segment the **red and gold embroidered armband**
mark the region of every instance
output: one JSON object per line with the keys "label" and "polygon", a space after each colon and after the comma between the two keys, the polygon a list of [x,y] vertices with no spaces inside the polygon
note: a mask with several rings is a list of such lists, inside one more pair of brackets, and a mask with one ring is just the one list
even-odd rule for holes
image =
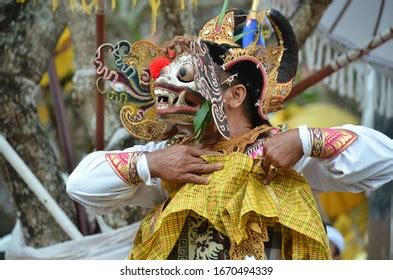
{"label": "red and gold embroidered armband", "polygon": [[312,144],[311,156],[324,159],[329,158],[335,157],[341,153],[353,143],[357,138],[356,134],[350,131],[344,129],[324,128],[309,128],[311,136],[311,146]]}
{"label": "red and gold embroidered armband", "polygon": [[110,153],[105,155],[105,158],[116,173],[123,181],[131,185],[137,185],[142,182],[137,172],[137,162],[144,152],[125,152],[121,153]]}

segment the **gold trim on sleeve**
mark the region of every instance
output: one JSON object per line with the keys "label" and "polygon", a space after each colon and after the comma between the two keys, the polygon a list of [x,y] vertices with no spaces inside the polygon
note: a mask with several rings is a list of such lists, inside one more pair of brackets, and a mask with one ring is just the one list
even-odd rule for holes
{"label": "gold trim on sleeve", "polygon": [[335,157],[341,153],[346,149],[357,139],[357,135],[352,132],[348,130],[343,129],[325,128],[309,128],[311,135],[312,145],[312,149],[311,156],[324,159],[329,158]]}

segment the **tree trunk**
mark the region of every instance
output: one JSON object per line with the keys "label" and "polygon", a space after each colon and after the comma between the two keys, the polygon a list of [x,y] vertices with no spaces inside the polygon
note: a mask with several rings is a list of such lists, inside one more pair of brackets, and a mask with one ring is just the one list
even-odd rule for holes
{"label": "tree trunk", "polygon": [[[75,7],[74,11],[67,10],[67,23],[71,31],[74,50],[74,57],[75,71],[73,79],[72,108],[74,117],[73,120],[77,122],[75,133],[79,135],[73,139],[88,140],[91,144],[95,144],[96,118],[96,82],[95,68],[93,62],[96,46],[96,17],[94,13],[88,15],[82,11],[81,7]],[[115,105],[110,102],[106,102],[105,115],[105,142],[107,143],[113,134],[120,126],[119,115]],[[85,140],[81,144],[87,147]],[[76,143],[78,148],[81,146]],[[87,137],[85,137],[87,131]]]}
{"label": "tree trunk", "polygon": [[[0,228],[0,238],[10,233],[12,230],[15,224],[16,220],[16,212],[11,202],[11,199],[8,192],[5,188],[5,185],[4,180],[1,173],[0,174],[0,215],[1,219]],[[1,261],[1,257],[0,255],[0,259]]]}
{"label": "tree trunk", "polygon": [[[68,25],[71,31],[73,41],[74,53],[74,59],[76,71],[74,75],[74,88],[72,96],[73,109],[74,115],[79,116],[73,120],[80,124],[72,126],[80,129],[74,129],[75,139],[84,140],[90,140],[89,142],[94,144],[95,134],[95,99],[96,89],[95,80],[96,82],[95,68],[93,64],[94,55],[96,48],[96,31],[95,27],[96,19],[94,14],[88,16],[78,7],[72,12],[68,10]],[[107,224],[113,228],[117,228],[141,220],[146,213],[145,209],[135,206],[129,206],[125,205],[120,207],[111,213],[104,215],[104,219]],[[105,124],[105,137],[106,143],[120,125],[119,114],[116,110],[114,102],[106,101]],[[88,131],[89,139],[82,136]],[[89,145],[84,145],[84,153],[86,150]]]}
{"label": "tree trunk", "polygon": [[162,37],[159,39],[162,41],[167,41],[173,38],[174,36],[187,34],[192,35],[196,35],[198,31],[195,25],[195,12],[193,7],[191,1],[184,1],[185,5],[184,10],[181,10],[179,3],[179,1],[164,0],[160,2],[162,6],[161,10],[163,14],[163,28]]}
{"label": "tree trunk", "polygon": [[331,0],[304,0],[300,2],[299,6],[293,16],[291,17],[290,22],[293,28],[297,38],[299,48],[300,50],[306,40],[312,33],[316,27],[320,19],[331,2]]}
{"label": "tree trunk", "polygon": [[[14,0],[0,2],[0,56],[3,60],[0,60],[0,131],[54,198],[73,221],[75,220],[75,212],[74,207],[65,190],[65,186],[50,141],[40,126],[34,100],[34,95],[40,79],[45,71],[55,45],[65,25],[64,7],[59,7],[56,12],[52,13],[51,0],[39,1],[30,1],[25,4],[16,4]],[[12,197],[17,210],[17,216],[22,222],[24,236],[27,244],[36,247],[41,247],[70,239],[29,189],[9,164],[1,156],[0,161],[0,170],[3,175],[7,187]]]}

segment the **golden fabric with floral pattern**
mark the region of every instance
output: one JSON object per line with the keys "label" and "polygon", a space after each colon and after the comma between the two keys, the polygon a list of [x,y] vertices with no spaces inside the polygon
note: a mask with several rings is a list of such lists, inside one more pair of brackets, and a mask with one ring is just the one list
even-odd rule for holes
{"label": "golden fabric with floral pattern", "polygon": [[312,146],[311,156],[325,159],[334,157],[340,154],[354,142],[357,138],[356,134],[350,131],[344,129],[324,128],[308,128],[311,134]]}
{"label": "golden fabric with floral pattern", "polygon": [[136,164],[139,159],[143,154],[143,152],[126,152],[122,153],[110,153],[105,155],[106,159],[112,168],[121,179],[128,184],[133,185],[137,185],[142,182],[138,175],[137,171]]}

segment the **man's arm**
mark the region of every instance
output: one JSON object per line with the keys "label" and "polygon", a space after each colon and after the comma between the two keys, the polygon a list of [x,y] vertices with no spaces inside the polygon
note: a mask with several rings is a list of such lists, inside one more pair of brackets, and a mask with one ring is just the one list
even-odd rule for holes
{"label": "man's arm", "polygon": [[124,151],[94,152],[85,157],[70,176],[67,185],[67,191],[72,198],[87,207],[95,209],[97,213],[104,213],[112,210],[124,203],[150,208],[165,200],[166,195],[160,184],[161,179],[171,182],[207,184],[209,179],[201,175],[210,173],[222,169],[222,164],[211,164],[204,161],[200,156],[212,152],[200,147],[191,147],[183,145],[175,145],[165,149],[165,141],[157,144],[151,142],[144,146],[135,146]]}
{"label": "man's arm", "polygon": [[155,152],[147,154],[146,155],[150,171],[153,177],[157,177],[163,180],[170,182],[184,183],[207,184],[209,183],[209,179],[201,175],[203,174],[208,174],[223,168],[223,165],[219,163],[208,163],[201,158],[202,155],[215,153],[215,152],[202,148],[202,144],[194,147],[183,145],[175,145],[168,148]]}
{"label": "man's arm", "polygon": [[[349,146],[346,147],[345,138],[341,144],[342,149],[337,148],[337,154],[335,154],[334,147],[330,148],[331,156],[319,157],[313,155],[315,137],[312,130],[303,128],[299,128],[300,135],[304,132],[310,133],[300,138],[306,138],[302,143],[305,150],[305,159],[298,164],[301,171],[314,189],[322,191],[340,191],[359,192],[369,190],[375,190],[393,179],[393,140],[378,131],[362,126],[346,125],[339,128],[351,133],[357,137],[354,141],[348,141]],[[311,147],[311,150],[305,146]]]}
{"label": "man's arm", "polygon": [[136,169],[141,180],[141,182],[135,185],[127,182],[120,166],[115,163],[135,152],[151,152],[163,149],[166,142],[155,143],[150,141],[147,145],[139,145],[120,151],[99,151],[91,153],[82,160],[70,176],[67,182],[67,192],[72,198],[87,207],[92,208],[99,214],[109,212],[125,202],[134,205],[150,208],[166,199],[166,195],[161,188],[159,180],[150,176],[149,169],[145,154],[141,156],[136,163]]}
{"label": "man's arm", "polygon": [[359,192],[367,190],[373,190],[392,180],[393,180],[393,140],[378,131],[362,126],[347,125],[332,129],[310,129],[304,126],[277,135],[266,141],[264,146],[267,159],[264,168],[269,173],[269,165],[288,170],[292,168],[302,173],[309,182],[313,189],[323,191],[342,191]]}

